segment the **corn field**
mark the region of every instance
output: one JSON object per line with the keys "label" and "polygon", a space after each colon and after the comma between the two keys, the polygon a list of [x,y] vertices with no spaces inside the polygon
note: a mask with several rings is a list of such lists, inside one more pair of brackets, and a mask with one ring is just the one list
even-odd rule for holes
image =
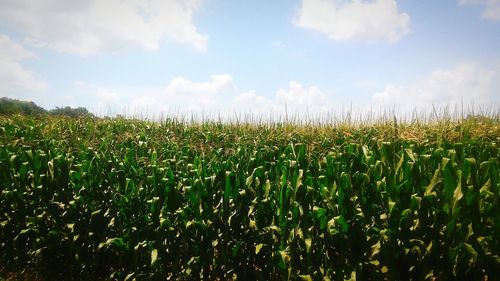
{"label": "corn field", "polygon": [[497,118],[471,118],[462,120],[408,124],[393,122],[371,124],[299,125],[284,123],[252,124],[226,124],[218,122],[186,123],[167,118],[161,122],[117,119],[0,116],[0,275],[13,280],[23,278],[38,280],[418,280],[496,280],[500,271],[500,168],[499,158],[500,124]]}

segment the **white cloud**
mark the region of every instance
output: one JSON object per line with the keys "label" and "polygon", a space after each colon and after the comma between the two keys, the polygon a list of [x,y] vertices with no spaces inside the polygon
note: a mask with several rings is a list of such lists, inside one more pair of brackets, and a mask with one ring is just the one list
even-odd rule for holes
{"label": "white cloud", "polygon": [[[173,79],[163,88],[148,88],[130,89],[122,91],[112,91],[106,88],[96,86],[92,86],[99,101],[97,107],[100,111],[96,114],[113,114],[115,113],[128,114],[141,117],[157,117],[163,114],[177,114],[188,115],[191,113],[212,113],[221,111],[226,107],[232,95],[236,94],[237,90],[232,80],[232,76],[228,74],[211,75],[209,81],[201,82],[193,81],[180,76]],[[90,85],[79,81],[78,85]]]}
{"label": "white cloud", "polygon": [[[96,91],[95,94],[96,106],[94,109],[98,115],[113,115],[120,112],[124,110],[124,105],[122,101],[118,92],[106,88],[96,87],[95,86]],[[90,87],[94,87],[94,86],[89,85]]]}
{"label": "white cloud", "polygon": [[482,14],[482,18],[494,21],[500,21],[500,0],[459,0],[459,4],[460,6],[470,4],[479,4],[484,6],[484,9]]}
{"label": "white cloud", "polygon": [[156,114],[160,114],[163,112],[168,112],[168,108],[161,97],[154,97],[145,95],[138,97],[134,98],[130,104],[129,109],[131,114],[143,114],[150,115],[151,113]]}
{"label": "white cloud", "polygon": [[138,47],[148,50],[156,50],[164,39],[170,39],[180,43],[188,44],[199,50],[205,50],[208,39],[207,35],[199,33],[192,20],[192,15],[200,7],[200,1],[194,0],[189,1],[177,0],[83,0],[79,1],[49,0],[32,1],[28,0],[8,0],[0,2],[0,22],[9,26],[26,35],[25,41],[36,46],[49,48],[61,52],[85,56],[133,47]]}
{"label": "white cloud", "polygon": [[34,91],[46,89],[48,86],[44,81],[40,80],[36,74],[32,71],[27,69],[21,64],[24,60],[36,58],[35,54],[28,50],[18,43],[11,40],[8,36],[0,35],[0,95],[6,96],[15,97],[18,90],[32,90]]}
{"label": "white cloud", "polygon": [[219,92],[233,89],[234,87],[232,80],[232,76],[228,74],[223,74],[219,75],[211,75],[211,81],[207,82],[194,82],[186,79],[182,77],[178,77],[172,80],[169,84],[166,89],[167,94],[176,94],[187,95],[195,93],[198,94],[211,94]]}
{"label": "white cloud", "polygon": [[313,86],[306,87],[296,81],[291,81],[287,88],[281,88],[270,98],[256,94],[255,91],[251,91],[240,93],[232,99],[226,110],[227,113],[249,113],[264,119],[269,118],[278,118],[283,117],[286,113],[290,116],[306,116],[315,117],[333,112],[334,107],[337,106],[329,96],[317,87]]}
{"label": "white cloud", "polygon": [[51,106],[64,106],[68,105],[73,106],[84,106],[90,111],[100,116],[107,115],[113,115],[124,112],[127,100],[123,98],[120,91],[111,88],[93,84],[81,80],[77,80],[73,82],[74,87],[71,95],[67,95],[63,96],[57,100],[58,103],[63,102],[63,104],[54,104]]}
{"label": "white cloud", "polygon": [[316,30],[327,34],[331,39],[338,40],[384,41],[391,42],[397,41],[404,35],[410,31],[410,15],[399,12],[396,0],[374,0],[370,1],[362,0],[302,0],[302,4],[294,21],[294,24],[300,27]]}
{"label": "white cloud", "polygon": [[76,97],[72,95],[65,95],[61,98],[64,104],[64,106],[77,107],[78,107],[77,102],[76,104],[77,100]]}
{"label": "white cloud", "polygon": [[[191,113],[212,113],[224,110],[228,106],[228,102],[238,91],[233,83],[231,74],[221,74],[219,75],[212,75],[208,81],[200,82],[189,80],[183,77],[177,77],[168,82],[167,86],[163,88],[146,88],[112,89],[108,87],[96,85],[78,80],[73,83],[81,94],[79,98],[90,100],[89,109],[99,115],[129,114],[142,117],[156,117],[162,114],[182,114],[187,115]],[[89,99],[85,97],[85,93],[93,93],[93,98]]]}
{"label": "white cloud", "polygon": [[276,94],[274,103],[280,106],[285,106],[289,109],[294,112],[300,112],[304,113],[307,112],[318,113],[327,112],[332,105],[325,94],[318,88],[314,86],[306,87],[295,81],[291,81],[289,85],[288,89],[279,89]]}
{"label": "white cloud", "polygon": [[405,86],[390,84],[386,85],[384,90],[373,95],[373,100],[376,104],[384,106],[394,105],[403,111],[407,111],[416,108],[428,108],[433,105],[440,107],[445,106],[455,106],[460,105],[463,101],[466,105],[472,103],[479,105],[487,105],[492,102],[493,97],[493,84],[495,80],[496,71],[483,68],[476,63],[461,63],[451,69],[436,70],[432,72],[425,78]]}
{"label": "white cloud", "polygon": [[487,19],[496,21],[500,21],[500,0],[487,0],[486,3],[486,7],[483,13],[483,17]]}
{"label": "white cloud", "polygon": [[279,109],[274,102],[270,99],[256,94],[255,91],[252,90],[250,91],[240,93],[234,97],[231,101],[231,107],[236,111],[244,113],[268,113]]}
{"label": "white cloud", "polygon": [[[500,72],[500,65],[493,70],[482,67],[476,63],[461,63],[450,69],[435,70],[423,78],[404,85],[387,84],[383,90],[374,94],[371,99],[364,103],[354,103],[346,106],[336,101],[334,93],[325,92],[316,86],[304,85],[296,81],[291,81],[288,85],[277,90],[274,95],[267,96],[257,93],[253,90],[240,91],[229,74],[212,75],[205,81],[195,81],[182,77],[177,77],[169,81],[165,87],[129,89],[125,90],[112,90],[82,82],[77,83],[76,87],[84,87],[82,94],[94,90],[93,111],[100,115],[121,114],[152,118],[176,115],[184,118],[193,116],[197,118],[204,116],[210,118],[232,118],[236,114],[244,118],[246,114],[252,114],[251,118],[272,119],[276,120],[284,117],[286,112],[290,118],[298,117],[301,121],[311,118],[328,122],[334,119],[375,117],[394,107],[398,114],[409,114],[415,109],[427,111],[434,105],[439,108],[447,106],[453,107],[461,104],[470,105],[488,106],[498,100],[494,91],[499,85],[496,78],[497,72]],[[377,87],[378,83],[373,84],[370,80],[370,88]]]}
{"label": "white cloud", "polygon": [[165,91],[165,97],[171,106],[169,107],[175,107],[180,110],[189,112],[196,111],[206,111],[204,112],[219,110],[223,107],[225,100],[232,94],[236,92],[236,88],[233,83],[231,74],[222,74],[220,75],[212,75],[210,81],[206,82],[197,82],[191,81],[182,77],[177,77],[170,81]]}
{"label": "white cloud", "polygon": [[264,118],[282,116],[287,112],[291,115],[302,115],[309,114],[313,116],[328,112],[334,104],[328,96],[317,87],[313,86],[304,86],[295,81],[290,82],[288,86],[277,90],[275,95],[269,97],[257,94],[254,90],[240,91],[234,83],[231,74],[212,75],[207,81],[195,81],[182,77],[177,77],[168,82],[165,88],[149,88],[121,90],[111,90],[105,87],[95,86],[79,80],[74,86],[80,88],[82,93],[94,92],[93,105],[89,103],[89,109],[100,115],[108,115],[119,114],[132,115],[140,117],[159,117],[163,115],[175,115],[179,114],[184,117],[189,117],[193,114],[200,116],[216,117],[220,116],[224,118],[230,117],[236,114],[256,114]]}

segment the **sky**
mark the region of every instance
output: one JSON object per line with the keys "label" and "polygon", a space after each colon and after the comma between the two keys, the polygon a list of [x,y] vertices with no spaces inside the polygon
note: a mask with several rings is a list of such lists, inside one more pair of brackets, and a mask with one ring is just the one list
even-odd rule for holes
{"label": "sky", "polygon": [[346,110],[356,110],[362,113],[391,108],[405,112],[440,107],[456,108],[463,105],[498,108],[500,97],[500,0],[276,0],[272,1],[188,0],[0,0],[0,96],[33,101],[48,109],[60,106],[82,106],[99,115],[121,114],[151,116],[166,114],[219,114],[248,113],[265,116],[287,112],[305,116],[329,114]]}

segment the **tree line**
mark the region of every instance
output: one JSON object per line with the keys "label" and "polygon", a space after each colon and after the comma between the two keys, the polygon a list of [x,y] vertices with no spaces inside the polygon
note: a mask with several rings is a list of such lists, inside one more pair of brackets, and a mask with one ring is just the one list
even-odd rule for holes
{"label": "tree line", "polygon": [[32,101],[23,101],[15,99],[11,99],[3,96],[0,100],[0,115],[11,115],[15,114],[30,115],[36,115],[45,114],[65,116],[76,117],[88,116],[89,117],[94,117],[94,115],[85,108],[81,107],[73,108],[69,106],[61,107],[57,107],[51,110],[47,110],[39,106]]}

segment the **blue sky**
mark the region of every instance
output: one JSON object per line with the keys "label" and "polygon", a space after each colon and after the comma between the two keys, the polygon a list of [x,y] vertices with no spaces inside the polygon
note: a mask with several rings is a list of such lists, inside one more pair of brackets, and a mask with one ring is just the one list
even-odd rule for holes
{"label": "blue sky", "polygon": [[393,106],[407,112],[415,108],[427,109],[431,106],[454,106],[463,102],[487,106],[498,104],[500,83],[500,0],[369,0],[314,0],[240,1],[218,0],[86,0],[74,1],[52,0],[4,0],[0,4],[0,95],[15,98],[34,101],[47,108],[58,106],[85,106],[97,114],[138,113],[148,115],[172,112],[191,113],[236,112],[281,113],[286,107],[288,111],[318,114],[334,112],[343,107],[353,107],[361,111]]}

